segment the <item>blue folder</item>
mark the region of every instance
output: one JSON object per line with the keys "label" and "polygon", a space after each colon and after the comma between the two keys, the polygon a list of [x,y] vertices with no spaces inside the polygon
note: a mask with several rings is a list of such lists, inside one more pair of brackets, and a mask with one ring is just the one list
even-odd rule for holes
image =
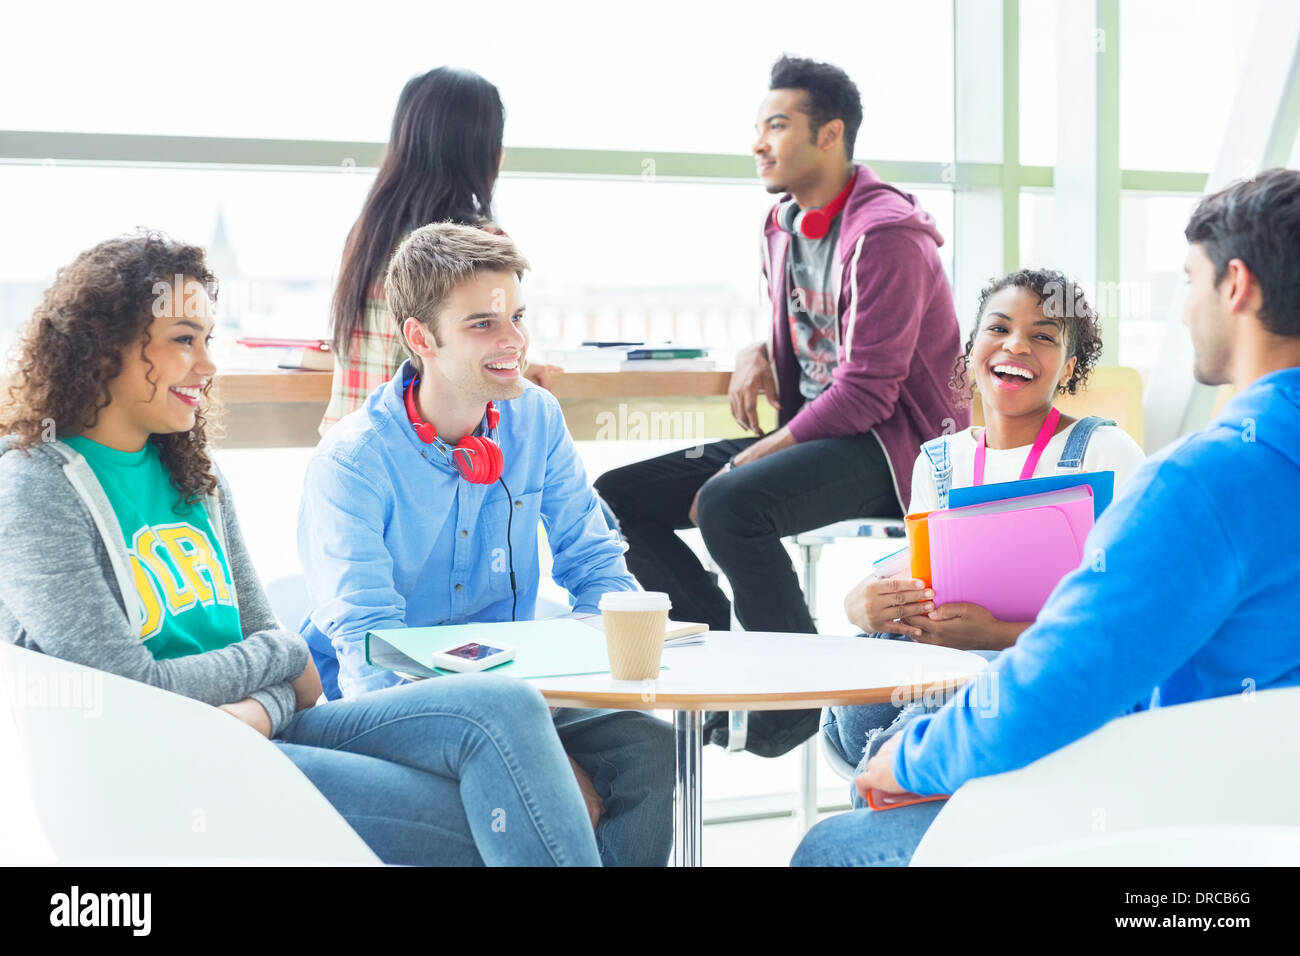
{"label": "blue folder", "polygon": [[1094,519],[1098,518],[1113,498],[1115,473],[1111,471],[1069,474],[1002,482],[984,485],[950,489],[948,505],[950,509],[1063,489],[1087,484],[1092,488],[1094,504]]}

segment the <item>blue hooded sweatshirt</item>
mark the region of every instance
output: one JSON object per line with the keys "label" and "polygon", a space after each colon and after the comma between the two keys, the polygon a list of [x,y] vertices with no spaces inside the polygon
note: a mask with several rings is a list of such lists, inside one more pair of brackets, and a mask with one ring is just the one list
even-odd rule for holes
{"label": "blue hooded sweatshirt", "polygon": [[905,789],[923,794],[952,793],[969,779],[1017,769],[1084,736],[1112,719],[1135,710],[1300,683],[1300,628],[1295,605],[1300,585],[1300,367],[1267,374],[1234,398],[1212,424],[1158,454],[1139,470],[1088,536],[1083,563],[1056,587],[1032,628],[938,713],[915,720],[905,731],[892,768]]}

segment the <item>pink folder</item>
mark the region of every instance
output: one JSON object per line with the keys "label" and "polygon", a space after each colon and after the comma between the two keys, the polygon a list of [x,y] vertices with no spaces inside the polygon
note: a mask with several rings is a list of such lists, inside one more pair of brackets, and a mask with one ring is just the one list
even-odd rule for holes
{"label": "pink folder", "polygon": [[1021,622],[1034,620],[1058,582],[1081,563],[1086,538],[1095,521],[1092,488],[1083,485],[1066,489],[934,512],[929,515],[930,556],[935,603],[968,602],[983,605],[999,620]]}

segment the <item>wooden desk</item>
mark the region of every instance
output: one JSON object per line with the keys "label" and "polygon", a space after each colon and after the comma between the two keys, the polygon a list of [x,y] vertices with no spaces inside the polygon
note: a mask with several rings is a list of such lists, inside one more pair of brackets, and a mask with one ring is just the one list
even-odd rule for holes
{"label": "wooden desk", "polygon": [[[558,372],[553,378],[550,390],[560,401],[571,432],[576,440],[619,440],[664,439],[687,441],[741,436],[742,432],[732,419],[726,397],[730,371],[677,371],[673,372]],[[215,444],[229,448],[314,446],[319,438],[317,429],[329,398],[332,375],[327,372],[282,370],[262,371],[235,370],[218,373],[215,392],[225,407],[225,435]],[[776,412],[763,400],[759,413],[768,427],[775,427]]]}
{"label": "wooden desk", "polygon": [[[550,391],[562,400],[625,398],[703,397],[726,396],[731,371],[676,371],[671,372],[559,372],[553,376]],[[231,370],[217,373],[217,384],[226,405],[311,402],[324,404],[328,402],[332,378],[331,372],[288,370]]]}

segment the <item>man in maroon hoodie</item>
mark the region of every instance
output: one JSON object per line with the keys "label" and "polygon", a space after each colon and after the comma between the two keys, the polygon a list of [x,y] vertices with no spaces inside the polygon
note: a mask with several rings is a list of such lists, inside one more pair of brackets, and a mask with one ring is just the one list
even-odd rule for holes
{"label": "man in maroon hoodie", "polygon": [[[969,412],[958,408],[949,380],[961,348],[952,295],[937,253],[943,239],[914,197],[882,182],[867,166],[852,162],[854,140],[863,115],[858,89],[841,69],[809,60],[783,57],[773,65],[769,92],[759,109],[753,148],[759,179],[779,200],[763,223],[763,269],[774,316],[769,340],[748,346],[738,355],[729,393],[734,418],[759,438],[723,441],[613,470],[597,479],[596,488],[615,513],[628,544],[627,564],[644,588],[670,593],[674,619],[707,622],[712,630],[729,630],[731,617],[727,597],[675,531],[697,524],[712,557],[731,582],[737,618],[746,630],[813,633],[815,628],[781,538],[853,517],[900,516],[910,496],[911,466],[922,442],[969,425]],[[780,715],[788,731],[752,750],[782,752],[815,732],[817,711]],[[779,429],[764,435],[756,417],[759,393],[779,408]]]}

